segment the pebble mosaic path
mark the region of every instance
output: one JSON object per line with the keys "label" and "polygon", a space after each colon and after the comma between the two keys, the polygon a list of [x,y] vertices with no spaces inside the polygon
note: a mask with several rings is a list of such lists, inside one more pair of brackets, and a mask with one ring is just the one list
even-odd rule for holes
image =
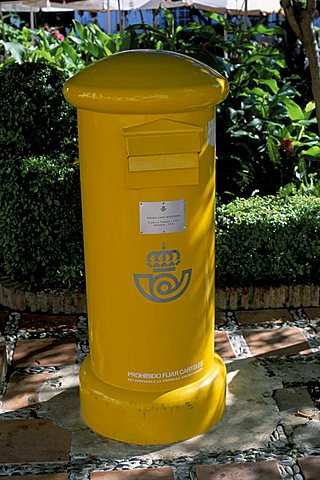
{"label": "pebble mosaic path", "polygon": [[[15,312],[0,306],[0,467],[0,479],[55,480],[248,480],[320,480],[320,308],[274,309],[247,311],[217,311],[215,338],[215,348],[225,361],[230,377],[227,421],[238,434],[234,439],[224,424],[207,437],[184,442],[182,446],[164,447],[137,447],[110,441],[90,432],[81,422],[77,402],[79,365],[88,353],[87,320],[85,315],[49,315]],[[254,382],[244,376],[243,384],[232,382],[237,374],[239,379],[244,368],[259,373],[260,379],[255,388],[263,394],[247,399],[246,421],[236,421],[236,404],[248,391],[255,390]],[[247,440],[246,433],[251,427],[250,419],[257,410],[261,422],[256,426],[257,435]],[[269,385],[263,393],[263,382]],[[262,418],[266,416],[272,411],[272,418]]]}

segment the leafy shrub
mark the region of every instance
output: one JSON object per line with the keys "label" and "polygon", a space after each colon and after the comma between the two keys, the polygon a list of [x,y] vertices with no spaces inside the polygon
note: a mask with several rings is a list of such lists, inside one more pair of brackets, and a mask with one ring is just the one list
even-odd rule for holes
{"label": "leafy shrub", "polygon": [[126,32],[108,35],[104,32],[95,24],[84,26],[79,21],[73,20],[74,27],[66,38],[55,28],[50,28],[47,26],[32,30],[24,26],[21,31],[0,19],[0,27],[4,32],[5,41],[0,39],[0,66],[15,62],[19,63],[28,62],[43,62],[53,65],[70,76],[95,61],[120,51],[138,47],[134,32]]}
{"label": "leafy shrub", "polygon": [[2,269],[13,278],[22,282],[27,289],[82,287],[83,283],[83,262],[81,209],[78,166],[71,163],[77,158],[77,127],[75,110],[67,104],[62,94],[62,89],[66,76],[55,67],[39,63],[9,63],[0,70],[0,256]]}
{"label": "leafy shrub", "polygon": [[[132,30],[123,35],[107,36],[95,26],[79,27],[79,38],[72,34],[61,42],[48,31],[40,30],[31,44],[32,30],[23,28],[24,44],[19,50],[17,41],[20,34],[15,32],[10,42],[0,42],[0,46],[12,55],[0,70],[0,234],[1,262],[7,274],[23,282],[26,288],[84,288],[84,275],[78,166],[70,162],[76,158],[76,113],[62,98],[62,86],[67,75],[95,59],[148,41],[153,48],[171,48],[199,58],[228,76],[232,92],[220,107],[218,129],[218,190],[223,194],[228,190],[232,195],[249,195],[257,188],[262,193],[274,192],[287,183],[292,182],[281,193],[299,191],[303,187],[306,192],[313,190],[320,157],[317,135],[313,131],[315,119],[311,117],[315,104],[300,99],[290,79],[283,78],[284,58],[275,46],[265,46],[255,40],[255,34],[271,35],[280,31],[259,26],[243,31],[219,19],[228,32],[227,42],[210,24],[204,26],[197,24],[175,29],[171,12],[167,12],[167,31],[147,27],[141,37]],[[319,198],[294,196],[290,197],[253,197],[246,200],[235,200],[228,205],[219,206],[217,213],[217,230],[216,259],[218,285],[246,286],[259,284],[319,280],[320,247],[318,236],[320,225]],[[67,69],[65,75],[48,63]],[[219,57],[223,51],[227,53],[225,60]],[[31,60],[50,62],[45,64],[31,62]]]}
{"label": "leafy shrub", "polygon": [[319,282],[320,255],[320,198],[309,196],[277,197],[270,196],[266,197],[253,197],[249,199],[237,199],[226,205],[221,205],[217,212],[216,267],[217,281],[218,285],[239,286],[247,286],[263,284],[275,285],[283,282],[287,283],[312,281]]}
{"label": "leafy shrub", "polygon": [[319,138],[317,134],[317,121],[314,115],[315,106],[305,88],[303,96],[296,88],[301,82],[300,77],[291,75],[288,70],[284,53],[280,48],[286,37],[284,30],[279,27],[268,27],[259,23],[247,29],[215,13],[203,15],[198,22],[191,23],[185,27],[175,26],[173,13],[165,9],[166,27],[162,29],[142,24],[129,27],[129,31],[144,30],[138,38],[140,48],[151,48],[172,50],[197,58],[220,72],[229,80],[230,94],[222,104],[218,106],[217,139],[217,189],[219,194],[225,201],[240,196],[251,196],[254,191],[262,195],[273,194],[288,183],[304,184],[310,186],[309,175],[320,174],[320,159]]}
{"label": "leafy shrub", "polygon": [[0,69],[0,157],[4,157],[35,154],[47,154],[51,152],[70,151],[74,156],[76,153],[77,126],[76,119],[76,111],[64,99],[62,92],[63,85],[66,79],[66,75],[53,66],[39,63],[11,63]]}
{"label": "leafy shrub", "polygon": [[[301,82],[301,75],[292,75],[283,51],[287,36],[283,28],[267,27],[260,22],[245,30],[237,23],[232,22],[214,13],[201,14],[194,9],[194,14],[199,20],[184,27],[175,25],[174,17],[171,11],[164,9],[166,28],[158,28],[145,24],[138,24],[130,27],[123,33],[107,35],[96,25],[84,26],[75,21],[74,28],[62,41],[56,30],[40,28],[33,31],[24,27],[19,30],[4,24],[7,41],[0,40],[0,49],[4,54],[4,62],[46,62],[62,70],[69,76],[94,61],[125,49],[144,48],[173,50],[196,58],[211,66],[227,77],[230,85],[230,94],[218,108],[217,151],[217,190],[224,200],[228,201],[238,196],[251,196],[254,191],[261,195],[274,194],[288,183],[293,183],[298,187],[302,183],[308,188],[320,175],[320,154],[314,103],[311,98],[311,91]],[[0,111],[6,111],[13,96],[12,91]],[[72,126],[70,139],[75,136]]]}
{"label": "leafy shrub", "polygon": [[[57,158],[46,156],[26,158],[16,162],[9,162],[0,173],[5,177],[4,188],[0,192],[0,242],[2,246],[3,263],[5,272],[29,289],[59,288],[85,289],[80,199],[79,170],[77,165],[70,164],[68,158],[62,154]],[[320,254],[320,198],[309,196],[296,195],[287,197],[253,197],[249,199],[237,199],[226,205],[218,205],[217,212],[216,259],[216,276],[217,286],[244,286],[303,282],[319,282]]]}
{"label": "leafy shrub", "polygon": [[320,173],[320,154],[316,147],[320,141],[317,133],[317,121],[314,114],[315,106],[306,90],[302,96],[297,89],[300,79],[288,72],[285,57],[278,44],[284,41],[285,31],[278,27],[266,27],[260,23],[245,30],[215,14],[209,15],[222,25],[227,33],[227,39],[220,39],[219,43],[226,53],[221,72],[229,79],[230,93],[226,100],[219,107],[218,121],[217,166],[217,187],[225,199],[237,196],[251,196],[254,191],[260,195],[275,194],[278,189],[293,181],[298,185],[302,182],[307,183],[309,174]]}
{"label": "leafy shrub", "polygon": [[54,156],[44,155],[39,156],[17,157],[14,162],[9,160],[1,163],[0,170],[2,187],[0,191],[0,240],[2,261],[4,271],[14,279],[23,282],[24,287],[28,289],[59,288],[81,288],[84,284],[81,209],[79,175],[79,165],[70,163],[69,157],[63,154]]}

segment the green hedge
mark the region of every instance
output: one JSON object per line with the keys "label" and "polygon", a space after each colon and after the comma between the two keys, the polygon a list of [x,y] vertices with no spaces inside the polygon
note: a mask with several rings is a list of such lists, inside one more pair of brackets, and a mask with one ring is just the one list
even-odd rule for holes
{"label": "green hedge", "polygon": [[24,158],[16,158],[14,162],[10,161],[0,163],[1,188],[0,193],[0,248],[3,270],[14,279],[22,282],[26,289],[63,288],[83,288],[84,284],[81,209],[79,178],[79,166],[70,163],[69,157],[63,154],[52,156],[32,156]]}
{"label": "green hedge", "polygon": [[[81,207],[78,165],[70,164],[68,157],[61,154],[57,157],[44,156],[21,159],[2,167],[1,175],[3,187],[0,192],[0,244],[2,252],[4,269],[11,277],[24,283],[25,288],[37,289],[50,288],[85,289],[82,238]],[[320,198],[308,196],[276,197],[270,196],[236,200],[226,205],[218,205],[217,212],[216,260],[216,278],[217,286],[277,285],[282,283],[311,282],[320,283]]]}
{"label": "green hedge", "polygon": [[238,199],[226,205],[219,206],[217,211],[216,267],[217,285],[240,286],[246,286],[267,284],[272,285],[300,282],[320,282],[320,198],[309,196],[277,197],[269,196],[267,197],[253,197],[249,199]]}
{"label": "green hedge", "polygon": [[[77,158],[75,110],[64,101],[61,90],[66,77],[53,66],[34,63],[9,64],[0,69],[0,267],[14,279],[22,282],[27,289],[62,288],[85,288],[82,237],[81,208],[78,164],[71,163]],[[217,209],[216,276],[217,285],[240,286],[320,281],[320,197],[296,196],[289,197],[257,197],[236,200],[226,205],[219,205]]]}
{"label": "green hedge", "polygon": [[70,152],[76,155],[77,133],[76,110],[65,101],[61,90],[68,76],[55,67],[48,64],[27,62],[22,64],[11,63],[0,69],[0,158],[4,156],[16,157],[20,155],[45,154],[52,152]]}
{"label": "green hedge", "polygon": [[14,279],[22,282],[26,289],[61,288],[84,288],[81,211],[79,180],[79,166],[72,163],[78,158],[76,110],[64,100],[62,89],[67,76],[52,65],[28,62],[21,64],[15,63],[6,65],[0,69],[0,268]]}

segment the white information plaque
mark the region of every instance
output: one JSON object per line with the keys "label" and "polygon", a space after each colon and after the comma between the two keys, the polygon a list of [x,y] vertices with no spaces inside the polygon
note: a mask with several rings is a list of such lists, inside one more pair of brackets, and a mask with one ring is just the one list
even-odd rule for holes
{"label": "white information plaque", "polygon": [[174,201],[146,202],[140,202],[140,234],[158,234],[179,232],[185,230],[185,200],[176,200]]}

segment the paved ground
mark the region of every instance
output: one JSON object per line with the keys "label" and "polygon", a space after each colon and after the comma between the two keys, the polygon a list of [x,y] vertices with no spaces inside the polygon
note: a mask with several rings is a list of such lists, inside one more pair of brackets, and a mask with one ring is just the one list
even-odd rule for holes
{"label": "paved ground", "polygon": [[[90,479],[95,480],[183,480],[276,480],[280,479],[309,480],[320,480],[320,308],[219,312],[216,324],[216,350],[226,362],[228,373],[228,389],[227,410],[223,420],[208,433],[178,444],[147,447],[128,445],[102,438],[88,429],[81,419],[79,411],[78,384],[79,365],[88,352],[86,316],[40,315],[14,312],[1,308],[0,313],[0,330],[5,341],[0,358],[0,376],[2,371],[0,414],[0,478],[14,478],[24,476],[30,480]],[[5,350],[7,358],[8,368],[5,376]]]}

